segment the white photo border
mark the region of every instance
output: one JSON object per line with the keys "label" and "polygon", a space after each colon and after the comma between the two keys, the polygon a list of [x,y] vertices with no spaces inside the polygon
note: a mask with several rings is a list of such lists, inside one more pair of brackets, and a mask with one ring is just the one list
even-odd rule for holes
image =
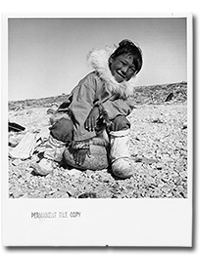
{"label": "white photo border", "polygon": [[[192,14],[177,14],[128,14],[125,16],[121,14],[109,15],[111,17],[140,17],[144,18],[148,17],[161,18],[166,17],[170,18],[177,17],[183,17],[187,19],[187,57],[188,111],[188,198],[186,199],[87,199],[9,199],[8,194],[8,163],[6,155],[8,155],[8,147],[7,126],[8,110],[7,106],[8,100],[8,18],[39,18],[80,17],[80,14],[4,14],[2,18],[2,51],[2,82],[3,87],[2,94],[2,111],[3,116],[2,121],[2,162],[3,170],[2,174],[3,220],[3,246],[10,246],[103,246],[120,247],[124,246],[139,247],[192,247],[192,231],[193,167],[193,113],[193,82],[192,78],[193,74],[192,41]],[[50,219],[36,219],[33,215],[37,212],[49,212]],[[92,17],[108,17],[108,14],[92,14]],[[91,14],[87,14],[82,17],[91,17]],[[59,213],[62,213],[63,217],[59,218]],[[64,217],[67,212],[69,217]]]}

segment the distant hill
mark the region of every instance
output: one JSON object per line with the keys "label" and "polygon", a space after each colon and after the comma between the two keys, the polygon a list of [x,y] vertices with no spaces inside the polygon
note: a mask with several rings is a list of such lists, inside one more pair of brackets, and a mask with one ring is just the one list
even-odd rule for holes
{"label": "distant hill", "polygon": [[[144,86],[140,86],[136,87],[133,97],[131,97],[131,101],[133,105],[152,104],[162,104],[166,102],[179,103],[187,101],[187,82],[180,82],[178,83],[174,83],[158,85]],[[68,97],[69,96],[65,94],[61,94],[63,95],[49,97],[38,99],[29,99],[17,101],[9,101],[8,104],[9,110],[14,110],[30,108],[49,107],[53,105],[59,106],[61,103],[65,102]]]}

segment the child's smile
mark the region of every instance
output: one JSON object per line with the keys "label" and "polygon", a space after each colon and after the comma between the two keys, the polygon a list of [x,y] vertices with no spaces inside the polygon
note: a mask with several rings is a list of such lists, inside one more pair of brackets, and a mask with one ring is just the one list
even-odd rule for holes
{"label": "child's smile", "polygon": [[133,56],[128,54],[123,54],[121,55],[120,55],[114,59],[112,57],[110,60],[110,69],[112,74],[117,82],[120,83],[124,81],[128,81],[129,80],[134,76],[135,72],[136,71],[135,66],[133,63]]}

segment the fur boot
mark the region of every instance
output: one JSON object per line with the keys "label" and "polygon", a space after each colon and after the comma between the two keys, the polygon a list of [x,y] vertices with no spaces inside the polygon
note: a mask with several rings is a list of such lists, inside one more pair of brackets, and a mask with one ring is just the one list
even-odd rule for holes
{"label": "fur boot", "polygon": [[110,154],[111,166],[113,174],[118,177],[121,178],[125,179],[131,177],[133,173],[133,165],[134,161],[131,159],[131,155],[129,149],[129,137],[130,129],[126,129],[128,130],[114,131],[110,132]]}
{"label": "fur boot", "polygon": [[44,154],[44,158],[38,163],[33,163],[31,166],[36,174],[40,175],[45,176],[52,172],[54,168],[54,162],[61,162],[61,161],[63,157],[63,153],[66,147],[65,143],[62,142],[57,140],[50,135],[48,140],[46,146]]}

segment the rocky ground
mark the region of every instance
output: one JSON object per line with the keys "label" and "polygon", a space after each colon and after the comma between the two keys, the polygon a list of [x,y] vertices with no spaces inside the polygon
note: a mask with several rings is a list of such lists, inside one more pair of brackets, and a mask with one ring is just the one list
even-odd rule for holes
{"label": "rocky ground", "polygon": [[[39,160],[39,157],[44,148],[49,126],[49,109],[54,105],[58,105],[64,101],[65,95],[44,99],[9,102],[9,121],[17,123],[25,127],[27,132],[33,132],[38,134],[42,137],[38,146],[31,157],[24,160],[16,159],[9,157],[9,197],[14,198],[145,198],[149,197],[154,198],[187,198],[187,116],[187,84],[184,82],[180,83],[144,87],[138,87],[132,100],[135,110],[128,116],[131,123],[131,152],[136,161],[134,169],[134,174],[131,178],[123,180],[117,179],[110,174],[109,170],[97,171],[80,171],[75,169],[58,166],[55,168],[53,173],[44,177],[34,175],[30,166],[32,162]],[[24,135],[24,132],[21,133],[9,132],[9,150],[16,146]]]}

